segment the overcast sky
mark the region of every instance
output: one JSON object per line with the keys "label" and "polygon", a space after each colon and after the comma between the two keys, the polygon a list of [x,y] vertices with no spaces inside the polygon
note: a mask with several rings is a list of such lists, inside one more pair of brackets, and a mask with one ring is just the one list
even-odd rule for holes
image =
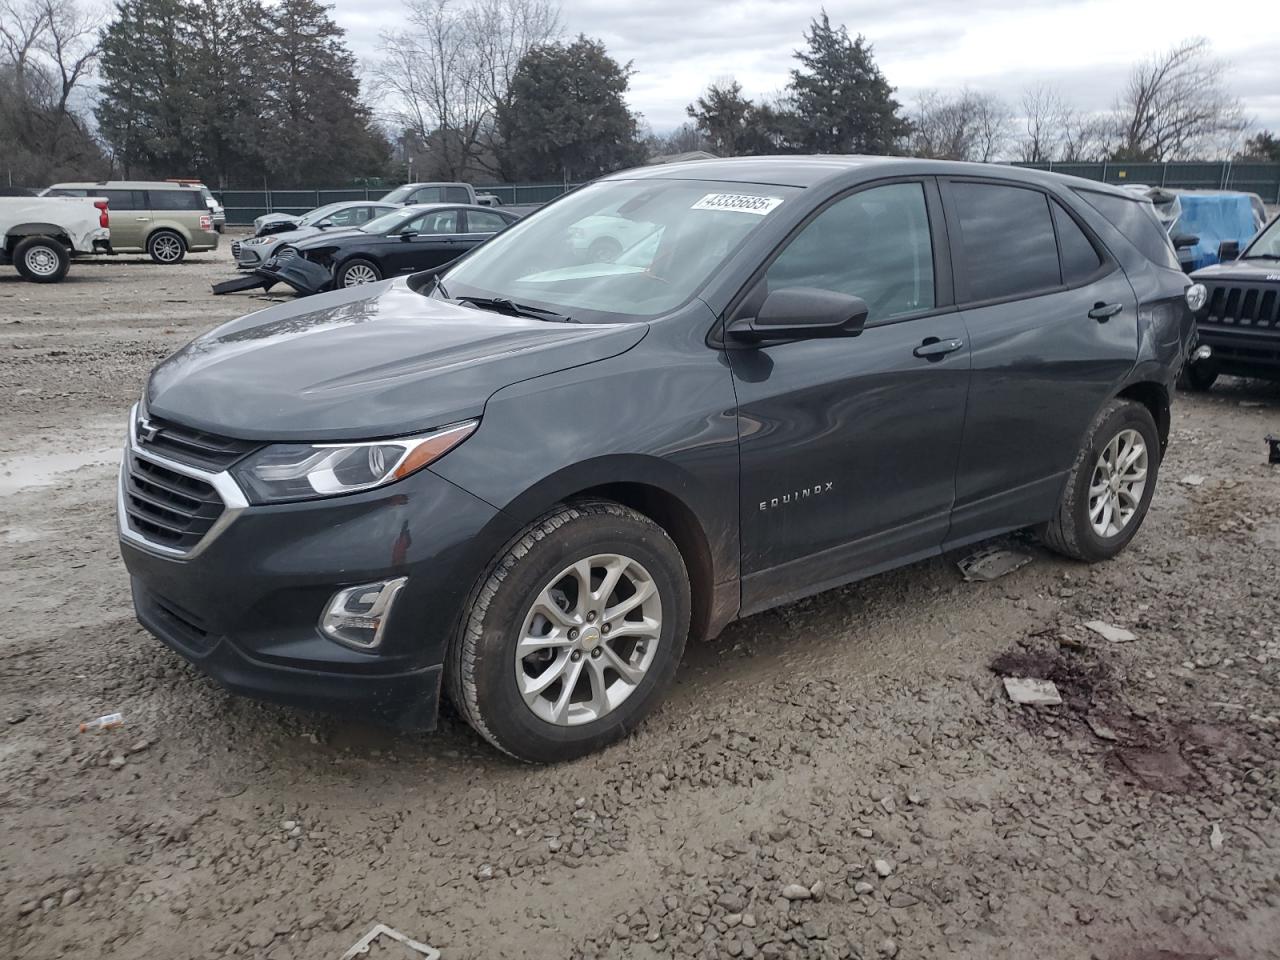
{"label": "overcast sky", "polygon": [[[875,58],[905,104],[924,88],[954,89],[964,86],[997,93],[1014,105],[1027,85],[1042,81],[1056,85],[1079,110],[1108,109],[1134,61],[1192,36],[1207,36],[1218,56],[1230,62],[1231,85],[1257,125],[1280,131],[1280,10],[1274,0],[1238,0],[1217,4],[1179,0],[921,0],[905,3],[882,0],[829,0],[825,6],[833,22],[865,35],[874,46]],[[630,101],[657,132],[667,132],[686,120],[684,109],[710,81],[732,74],[751,97],[773,94],[784,86],[807,23],[821,9],[821,0],[561,0],[565,35],[585,34],[602,39],[615,59],[633,61]],[[375,57],[379,32],[397,24],[401,0],[332,0],[336,17],[362,61]]]}

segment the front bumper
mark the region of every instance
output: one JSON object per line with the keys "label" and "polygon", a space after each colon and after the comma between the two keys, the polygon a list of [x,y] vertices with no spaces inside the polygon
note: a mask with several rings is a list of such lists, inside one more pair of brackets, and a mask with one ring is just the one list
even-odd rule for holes
{"label": "front bumper", "polygon": [[[354,711],[402,727],[427,730],[434,724],[444,655],[469,591],[494,554],[516,531],[505,515],[427,469],[378,491],[274,506],[229,502],[230,519],[213,527],[195,547],[180,552],[150,542],[131,525],[125,507],[126,488],[122,471],[120,506],[121,553],[130,575],[138,622],[205,673],[235,692],[260,699],[324,710]],[[389,617],[377,650],[354,650],[324,636],[317,626],[328,599],[340,588],[402,576],[408,577]],[[145,451],[132,436],[128,451],[228,490],[229,473],[212,474]]]}

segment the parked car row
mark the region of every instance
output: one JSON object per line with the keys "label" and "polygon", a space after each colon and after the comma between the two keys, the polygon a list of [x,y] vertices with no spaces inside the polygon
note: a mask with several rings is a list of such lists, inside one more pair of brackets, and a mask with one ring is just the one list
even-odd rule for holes
{"label": "parked car row", "polygon": [[[271,234],[240,244],[237,264],[250,270],[249,275],[214,285],[214,293],[222,294],[286,283],[302,295],[377,282],[382,279],[443,266],[488,239],[519,219],[514,213],[475,205],[440,203],[393,207],[359,226],[342,229],[332,222],[336,216],[345,218],[349,223],[366,216],[371,204],[354,203],[324,214],[301,229],[281,234]],[[262,257],[259,248],[270,251]]]}

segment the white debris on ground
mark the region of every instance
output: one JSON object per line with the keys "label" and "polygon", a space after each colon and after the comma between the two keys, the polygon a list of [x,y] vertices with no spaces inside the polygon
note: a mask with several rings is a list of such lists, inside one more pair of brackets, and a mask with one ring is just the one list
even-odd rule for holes
{"label": "white debris on ground", "polygon": [[1055,684],[1050,681],[1031,678],[1004,677],[1003,682],[1007,694],[1014,703],[1032,706],[1055,706],[1062,704],[1062,699]]}
{"label": "white debris on ground", "polygon": [[1131,642],[1137,639],[1136,635],[1124,628],[1099,620],[1094,620],[1083,623],[1085,627],[1101,636],[1108,641],[1115,643]]}

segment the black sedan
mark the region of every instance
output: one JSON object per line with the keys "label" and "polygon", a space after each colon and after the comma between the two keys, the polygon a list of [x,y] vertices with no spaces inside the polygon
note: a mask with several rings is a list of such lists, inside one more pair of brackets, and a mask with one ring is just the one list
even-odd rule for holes
{"label": "black sedan", "polygon": [[291,251],[310,262],[324,267],[332,274],[332,287],[339,288],[375,282],[386,278],[445,265],[519,219],[513,214],[476,205],[424,204],[396,209],[354,230],[337,232],[332,230],[282,247],[277,256],[283,258]]}

